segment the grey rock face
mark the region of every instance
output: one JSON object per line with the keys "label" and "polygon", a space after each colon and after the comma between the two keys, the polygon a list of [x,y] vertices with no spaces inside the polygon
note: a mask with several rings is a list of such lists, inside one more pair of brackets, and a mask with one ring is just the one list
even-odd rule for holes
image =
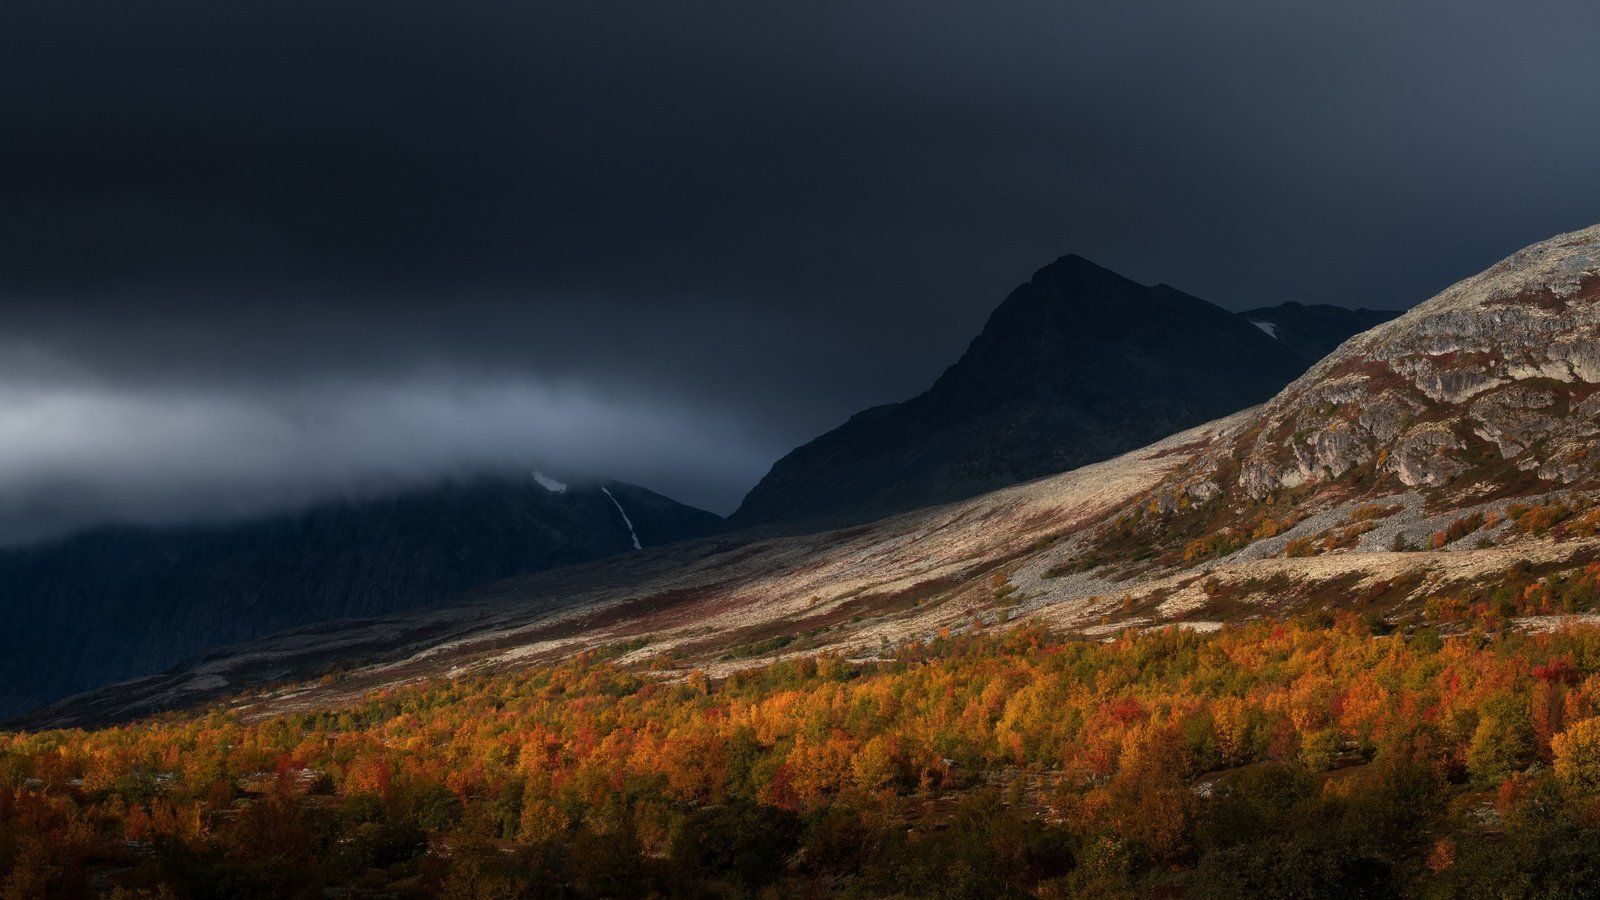
{"label": "grey rock face", "polygon": [[1336,478],[1352,468],[1365,462],[1372,457],[1372,450],[1362,439],[1362,435],[1356,423],[1340,422],[1318,431],[1308,440],[1314,452],[1316,465],[1306,474],[1324,473],[1325,477]]}
{"label": "grey rock face", "polygon": [[1475,424],[1473,433],[1496,444],[1503,458],[1509,459],[1518,456],[1537,441],[1560,428],[1560,418],[1553,412],[1558,400],[1554,389],[1534,383],[1519,382],[1479,398],[1471,404],[1468,413]]}
{"label": "grey rock face", "polygon": [[1416,385],[1429,399],[1445,403],[1458,404],[1491,388],[1505,383],[1504,379],[1498,378],[1484,371],[1460,369],[1446,369],[1442,371],[1430,373],[1417,378]]}
{"label": "grey rock face", "polygon": [[1530,246],[1475,277],[1464,280],[1398,318],[1351,339],[1263,407],[1251,424],[1195,465],[1214,472],[1230,459],[1237,463],[1236,489],[1257,500],[1277,491],[1329,483],[1370,464],[1374,478],[1390,477],[1401,486],[1441,489],[1473,471],[1483,477],[1498,460],[1508,472],[1533,472],[1554,486],[1596,477],[1600,468],[1586,447],[1600,427],[1600,225]]}
{"label": "grey rock face", "polygon": [[1381,443],[1392,441],[1402,433],[1407,422],[1423,410],[1426,406],[1395,389],[1381,392],[1365,401],[1357,418],[1357,423]]}
{"label": "grey rock face", "polygon": [[1406,431],[1395,444],[1387,464],[1405,486],[1414,487],[1420,485],[1439,486],[1466,469],[1466,465],[1452,454],[1463,446],[1450,428],[1442,423],[1428,423]]}

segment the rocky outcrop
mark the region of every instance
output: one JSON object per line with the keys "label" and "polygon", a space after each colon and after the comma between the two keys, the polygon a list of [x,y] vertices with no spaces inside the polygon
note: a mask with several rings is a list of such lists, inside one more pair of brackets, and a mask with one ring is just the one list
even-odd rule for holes
{"label": "rocky outcrop", "polygon": [[1503,458],[1510,459],[1518,456],[1544,437],[1559,430],[1561,426],[1556,389],[1533,380],[1514,382],[1509,386],[1483,396],[1473,402],[1467,412],[1477,436],[1496,444]]}
{"label": "rocky outcrop", "polygon": [[1447,424],[1439,422],[1429,422],[1408,430],[1395,443],[1387,461],[1387,469],[1395,474],[1401,483],[1409,487],[1443,485],[1468,467],[1456,455],[1462,448],[1462,443]]}
{"label": "rocky outcrop", "polygon": [[1468,487],[1457,481],[1511,480],[1512,473],[1533,472],[1550,486],[1575,484],[1600,474],[1587,446],[1600,427],[1600,225],[1528,247],[1474,278],[1466,279],[1400,317],[1353,338],[1274,398],[1234,438],[1208,452],[1183,479],[1193,482],[1230,468],[1238,474],[1226,488],[1256,501],[1280,491],[1326,487],[1364,471],[1364,489],[1382,491],[1385,484],[1439,490]]}

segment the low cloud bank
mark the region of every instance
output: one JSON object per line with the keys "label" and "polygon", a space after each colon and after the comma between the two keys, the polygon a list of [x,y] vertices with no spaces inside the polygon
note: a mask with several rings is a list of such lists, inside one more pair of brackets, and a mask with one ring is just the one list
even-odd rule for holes
{"label": "low cloud bank", "polygon": [[215,387],[153,388],[33,379],[0,386],[0,543],[24,542],[106,522],[163,523],[223,520],[303,506],[320,500],[402,489],[453,476],[539,467],[629,480],[725,514],[738,500],[733,483],[754,483],[771,463],[771,449],[758,446],[731,421],[650,398],[607,395],[580,385],[419,375],[389,383],[351,382],[237,393]]}

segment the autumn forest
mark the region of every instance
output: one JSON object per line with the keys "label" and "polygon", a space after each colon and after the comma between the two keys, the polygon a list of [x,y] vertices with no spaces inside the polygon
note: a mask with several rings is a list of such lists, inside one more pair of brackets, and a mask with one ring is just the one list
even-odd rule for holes
{"label": "autumn forest", "polygon": [[356,708],[252,721],[239,711],[170,717],[109,729],[0,736],[0,897],[245,897],[392,896],[470,898],[706,896],[1185,897],[1585,897],[1600,873],[1600,629],[1571,627],[1541,633],[1510,630],[1483,604],[1441,622],[1389,634],[1353,613],[1228,627],[1210,635],[1174,628],[1101,642],[1056,637],[1036,627],[908,644],[890,658],[854,661],[828,655],[777,662],[718,681],[620,668],[602,652],[551,667],[474,675],[374,693]]}

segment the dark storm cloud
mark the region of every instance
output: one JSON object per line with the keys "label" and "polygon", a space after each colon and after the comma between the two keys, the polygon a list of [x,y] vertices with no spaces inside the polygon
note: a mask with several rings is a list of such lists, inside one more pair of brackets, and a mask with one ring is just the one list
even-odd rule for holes
{"label": "dark storm cloud", "polygon": [[144,2],[20,0],[0,11],[0,487],[12,519],[59,522],[253,508],[392,478],[544,458],[636,481],[725,512],[776,456],[863,406],[914,394],[953,359],[1008,289],[1055,255],[1077,251],[1143,281],[1164,281],[1236,309],[1291,300],[1385,307],[1407,306],[1527,243],[1600,220],[1600,170],[1597,166],[1600,7],[1587,3],[916,3]]}

